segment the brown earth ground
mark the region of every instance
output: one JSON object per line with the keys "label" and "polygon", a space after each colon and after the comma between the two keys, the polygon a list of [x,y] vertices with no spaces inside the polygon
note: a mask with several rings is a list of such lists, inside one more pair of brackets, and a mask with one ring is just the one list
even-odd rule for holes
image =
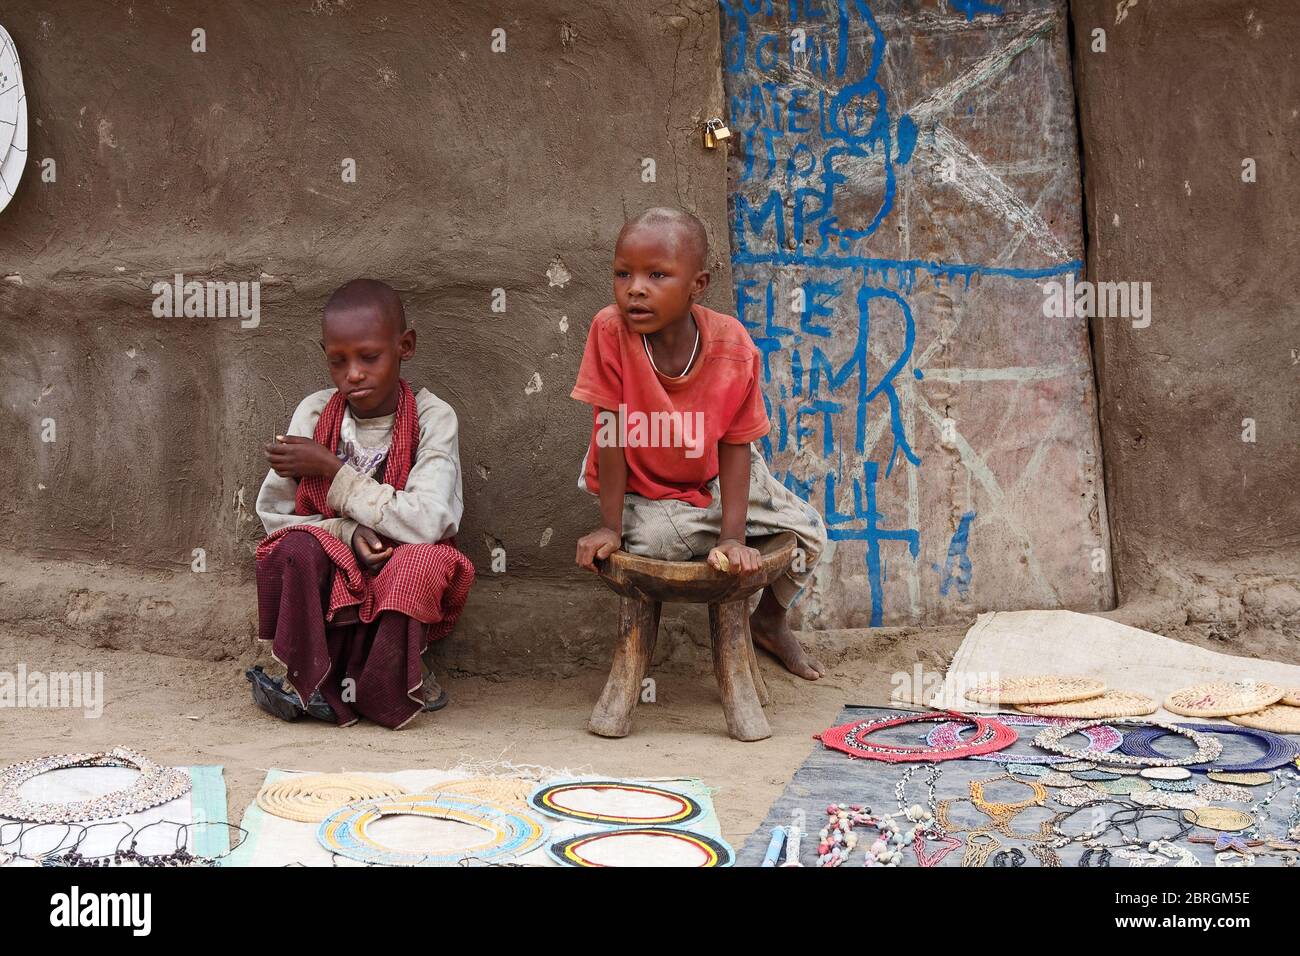
{"label": "brown earth ground", "polygon": [[[758,743],[740,743],[727,736],[705,649],[685,640],[670,662],[655,666],[656,703],[639,705],[632,735],[618,741],[587,733],[585,721],[604,681],[604,673],[586,669],[575,676],[494,680],[456,675],[443,680],[453,703],[396,733],[365,722],[344,730],[308,720],[286,725],[255,708],[242,673],[249,660],[200,661],[133,650],[88,647],[0,624],[0,666],[104,673],[103,716],[88,720],[78,710],[0,709],[0,763],[51,753],[104,749],[122,743],[142,750],[164,763],[224,765],[231,817],[237,822],[270,768],[324,771],[381,771],[501,761],[623,777],[697,776],[715,789],[714,799],[725,837],[738,847],[755,828],[813,746],[812,735],[828,727],[845,703],[886,704],[899,674],[914,675],[919,664],[927,680],[940,678],[965,633],[965,626],[804,633],[831,673],[814,684],[793,678],[772,659],[759,654],[773,703],[767,710],[774,736]],[[1240,629],[1228,641],[1215,629],[1186,623],[1187,611],[1164,604],[1128,607],[1102,615],[1222,652],[1300,662],[1300,644],[1292,627]]]}
{"label": "brown earth ground", "polygon": [[845,703],[885,702],[891,691],[890,675],[924,660],[927,671],[943,675],[942,655],[951,656],[965,629],[924,632],[924,640],[873,640],[874,653],[837,654],[831,645],[815,645],[833,672],[814,684],[790,676],[770,657],[761,664],[773,700],[768,712],[774,736],[753,744],[729,739],[711,673],[679,668],[655,670],[656,703],[639,705],[631,736],[609,740],[588,733],[584,727],[605,675],[588,670],[575,677],[500,681],[455,676],[443,680],[453,703],[436,714],[422,715],[400,732],[363,722],[345,730],[307,719],[288,725],[262,713],[252,702],[241,662],[189,660],[149,653],[60,644],[54,654],[47,639],[0,628],[0,661],[23,661],[28,669],[103,672],[105,707],[99,719],[87,719],[80,710],[19,708],[0,711],[0,763],[36,756],[130,745],[167,764],[223,764],[231,818],[237,823],[270,768],[327,771],[390,771],[423,767],[450,768],[462,762],[510,761],[620,777],[697,776],[716,789],[714,798],[724,835],[738,847],[753,830],[813,747],[812,735],[828,727]]}

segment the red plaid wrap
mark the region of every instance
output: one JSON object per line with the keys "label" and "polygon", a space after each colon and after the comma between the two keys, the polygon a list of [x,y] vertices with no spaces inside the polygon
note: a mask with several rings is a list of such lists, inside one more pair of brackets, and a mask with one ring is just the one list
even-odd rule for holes
{"label": "red plaid wrap", "polygon": [[[429,640],[447,636],[464,608],[475,574],[472,562],[454,546],[454,537],[435,544],[399,544],[376,576],[363,569],[348,545],[317,525],[293,525],[279,530],[263,539],[256,548],[255,559],[261,562],[287,533],[306,532],[316,537],[335,567],[326,619],[330,622],[341,609],[357,605],[360,620],[368,624],[385,611],[397,611],[431,626]],[[414,395],[406,381],[401,379],[392,439],[384,470],[384,481],[398,491],[404,490],[418,444],[419,424]],[[294,513],[332,518],[337,514],[326,504],[331,480],[321,476],[304,476],[298,483]],[[323,408],[312,438],[336,454],[346,401],[337,391]]]}

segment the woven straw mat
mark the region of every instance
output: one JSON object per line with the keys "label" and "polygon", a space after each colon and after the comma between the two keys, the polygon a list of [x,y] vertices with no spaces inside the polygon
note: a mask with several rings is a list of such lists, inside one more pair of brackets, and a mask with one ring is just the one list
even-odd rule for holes
{"label": "woven straw mat", "polygon": [[1047,704],[1082,700],[1101,696],[1106,689],[1104,682],[1091,678],[1055,675],[1038,675],[1008,678],[967,689],[964,695],[968,700],[989,704]]}
{"label": "woven straw mat", "polygon": [[1058,703],[1015,705],[1018,711],[1041,716],[1062,717],[1084,719],[1097,719],[1142,716],[1154,713],[1158,708],[1158,703],[1144,695],[1128,691],[1108,690],[1099,696],[1083,700]]}
{"label": "woven straw mat", "polygon": [[1263,682],[1254,681],[1228,682],[1224,681],[1201,684],[1179,690],[1169,695],[1164,704],[1165,708],[1175,714],[1193,717],[1225,717],[1249,713],[1260,710],[1280,700],[1284,692],[1282,688]]}
{"label": "woven straw mat", "polygon": [[1229,719],[1232,723],[1251,728],[1284,734],[1300,734],[1300,707],[1276,704],[1252,713],[1230,716]]}

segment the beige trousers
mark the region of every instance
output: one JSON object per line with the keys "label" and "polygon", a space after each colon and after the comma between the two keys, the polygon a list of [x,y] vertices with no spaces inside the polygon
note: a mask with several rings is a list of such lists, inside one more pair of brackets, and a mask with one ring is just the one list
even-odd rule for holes
{"label": "beige trousers", "polygon": [[[676,499],[657,500],[630,493],[625,496],[623,515],[623,548],[631,553],[667,560],[682,561],[703,558],[717,543],[722,521],[720,483],[716,477],[708,486],[713,500],[707,508],[700,508]],[[824,523],[816,509],[801,499],[772,476],[756,446],[752,445],[748,508],[745,531],[747,539],[789,531],[796,535],[803,554],[792,570],[771,585],[774,596],[783,607],[789,607],[798,593],[811,579],[813,569],[825,548],[826,532]]]}

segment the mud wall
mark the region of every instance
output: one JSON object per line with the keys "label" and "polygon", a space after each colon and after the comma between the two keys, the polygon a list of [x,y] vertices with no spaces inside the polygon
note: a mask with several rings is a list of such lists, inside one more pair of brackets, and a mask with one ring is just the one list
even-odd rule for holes
{"label": "mud wall", "polygon": [[[711,229],[715,278],[707,303],[742,314],[772,363],[773,467],[817,503],[843,533],[826,565],[826,599],[802,608],[807,626],[962,620],[989,606],[1109,607],[1112,569],[1125,602],[1153,595],[1189,606],[1188,619],[1231,624],[1253,614],[1299,620],[1300,322],[1288,291],[1298,274],[1296,9],[1285,0],[1183,4],[1074,0],[1074,75],[1064,4],[1048,0],[851,2],[842,28],[833,3],[598,3],[233,2],[11,3],[0,17],[20,49],[28,98],[30,161],[16,198],[0,215],[0,432],[11,461],[0,473],[0,619],[57,638],[196,656],[246,654],[252,643],[251,549],[261,532],[251,508],[264,470],[258,450],[306,392],[329,383],[315,346],[319,306],[334,287],[359,273],[387,278],[402,291],[421,341],[408,377],[445,397],[460,415],[467,517],[460,537],[481,575],[449,654],[456,669],[495,674],[604,664],[610,600],[571,567],[572,541],[595,517],[574,483],[586,436],[586,412],[567,398],[590,317],[607,299],[611,237],[626,212],[662,202],[693,208]],[[1097,480],[1096,412],[1083,323],[1043,323],[1039,285],[1085,259],[1088,276],[1153,282],[1152,324],[1092,323],[1107,490]],[[155,317],[153,283],[173,277],[260,284],[259,320]],[[758,41],[798,25],[819,57],[845,49],[844,69],[781,71]],[[702,120],[735,112],[732,157],[700,147]],[[796,86],[839,103],[829,112],[788,117]],[[1077,99],[1086,199],[1081,223],[1072,100]],[[700,637],[668,622],[662,653]],[[778,244],[770,194],[786,205],[786,246]],[[835,148],[845,180],[818,179]],[[728,213],[728,175],[748,213]],[[1088,49],[1095,28],[1108,31],[1104,55]],[[1242,183],[1242,159],[1255,159],[1257,181]],[[506,571],[491,571],[494,547],[505,549]],[[789,293],[804,287],[804,309],[791,312]]]}
{"label": "mud wall", "polygon": [[1077,0],[1072,3],[1087,206],[1089,279],[1150,283],[1150,324],[1140,328],[1123,317],[1093,319],[1093,339],[1100,371],[1101,421],[1120,599],[1130,602],[1150,593],[1184,601],[1191,622],[1205,622],[1230,635],[1244,614],[1289,620],[1300,633],[1300,362],[1300,311],[1293,291],[1300,280],[1300,103],[1300,6],[1287,0],[1205,0],[1195,3]]}
{"label": "mud wall", "polygon": [[[262,532],[252,508],[265,468],[259,445],[284,426],[300,397],[330,383],[317,345],[320,308],[331,290],[357,274],[384,278],[401,291],[420,342],[406,376],[449,401],[460,417],[466,517],[458,541],[479,567],[484,584],[576,582],[572,542],[596,520],[595,506],[575,485],[587,437],[588,412],[568,398],[591,316],[610,299],[608,259],[625,214],[656,203],[682,205],[703,217],[713,235],[714,281],[706,303],[732,308],[725,220],[725,156],[702,149],[701,123],[722,110],[717,9],[711,2],[511,3],[489,4],[304,0],[296,4],[156,2],[8,3],[1,16],[20,53],[30,119],[30,162],[14,200],[0,215],[0,435],[11,461],[0,473],[0,539],[16,553],[1,576],[13,587],[41,559],[107,562],[118,569],[179,575],[188,601],[226,589],[251,610],[252,547]],[[155,317],[152,284],[178,274],[191,281],[260,282],[260,319]],[[175,601],[174,587],[149,584],[124,602]],[[498,545],[505,550],[506,573],[493,576],[489,554]],[[206,572],[194,574],[195,549],[202,549]],[[548,608],[563,617],[567,605],[554,596]]]}

